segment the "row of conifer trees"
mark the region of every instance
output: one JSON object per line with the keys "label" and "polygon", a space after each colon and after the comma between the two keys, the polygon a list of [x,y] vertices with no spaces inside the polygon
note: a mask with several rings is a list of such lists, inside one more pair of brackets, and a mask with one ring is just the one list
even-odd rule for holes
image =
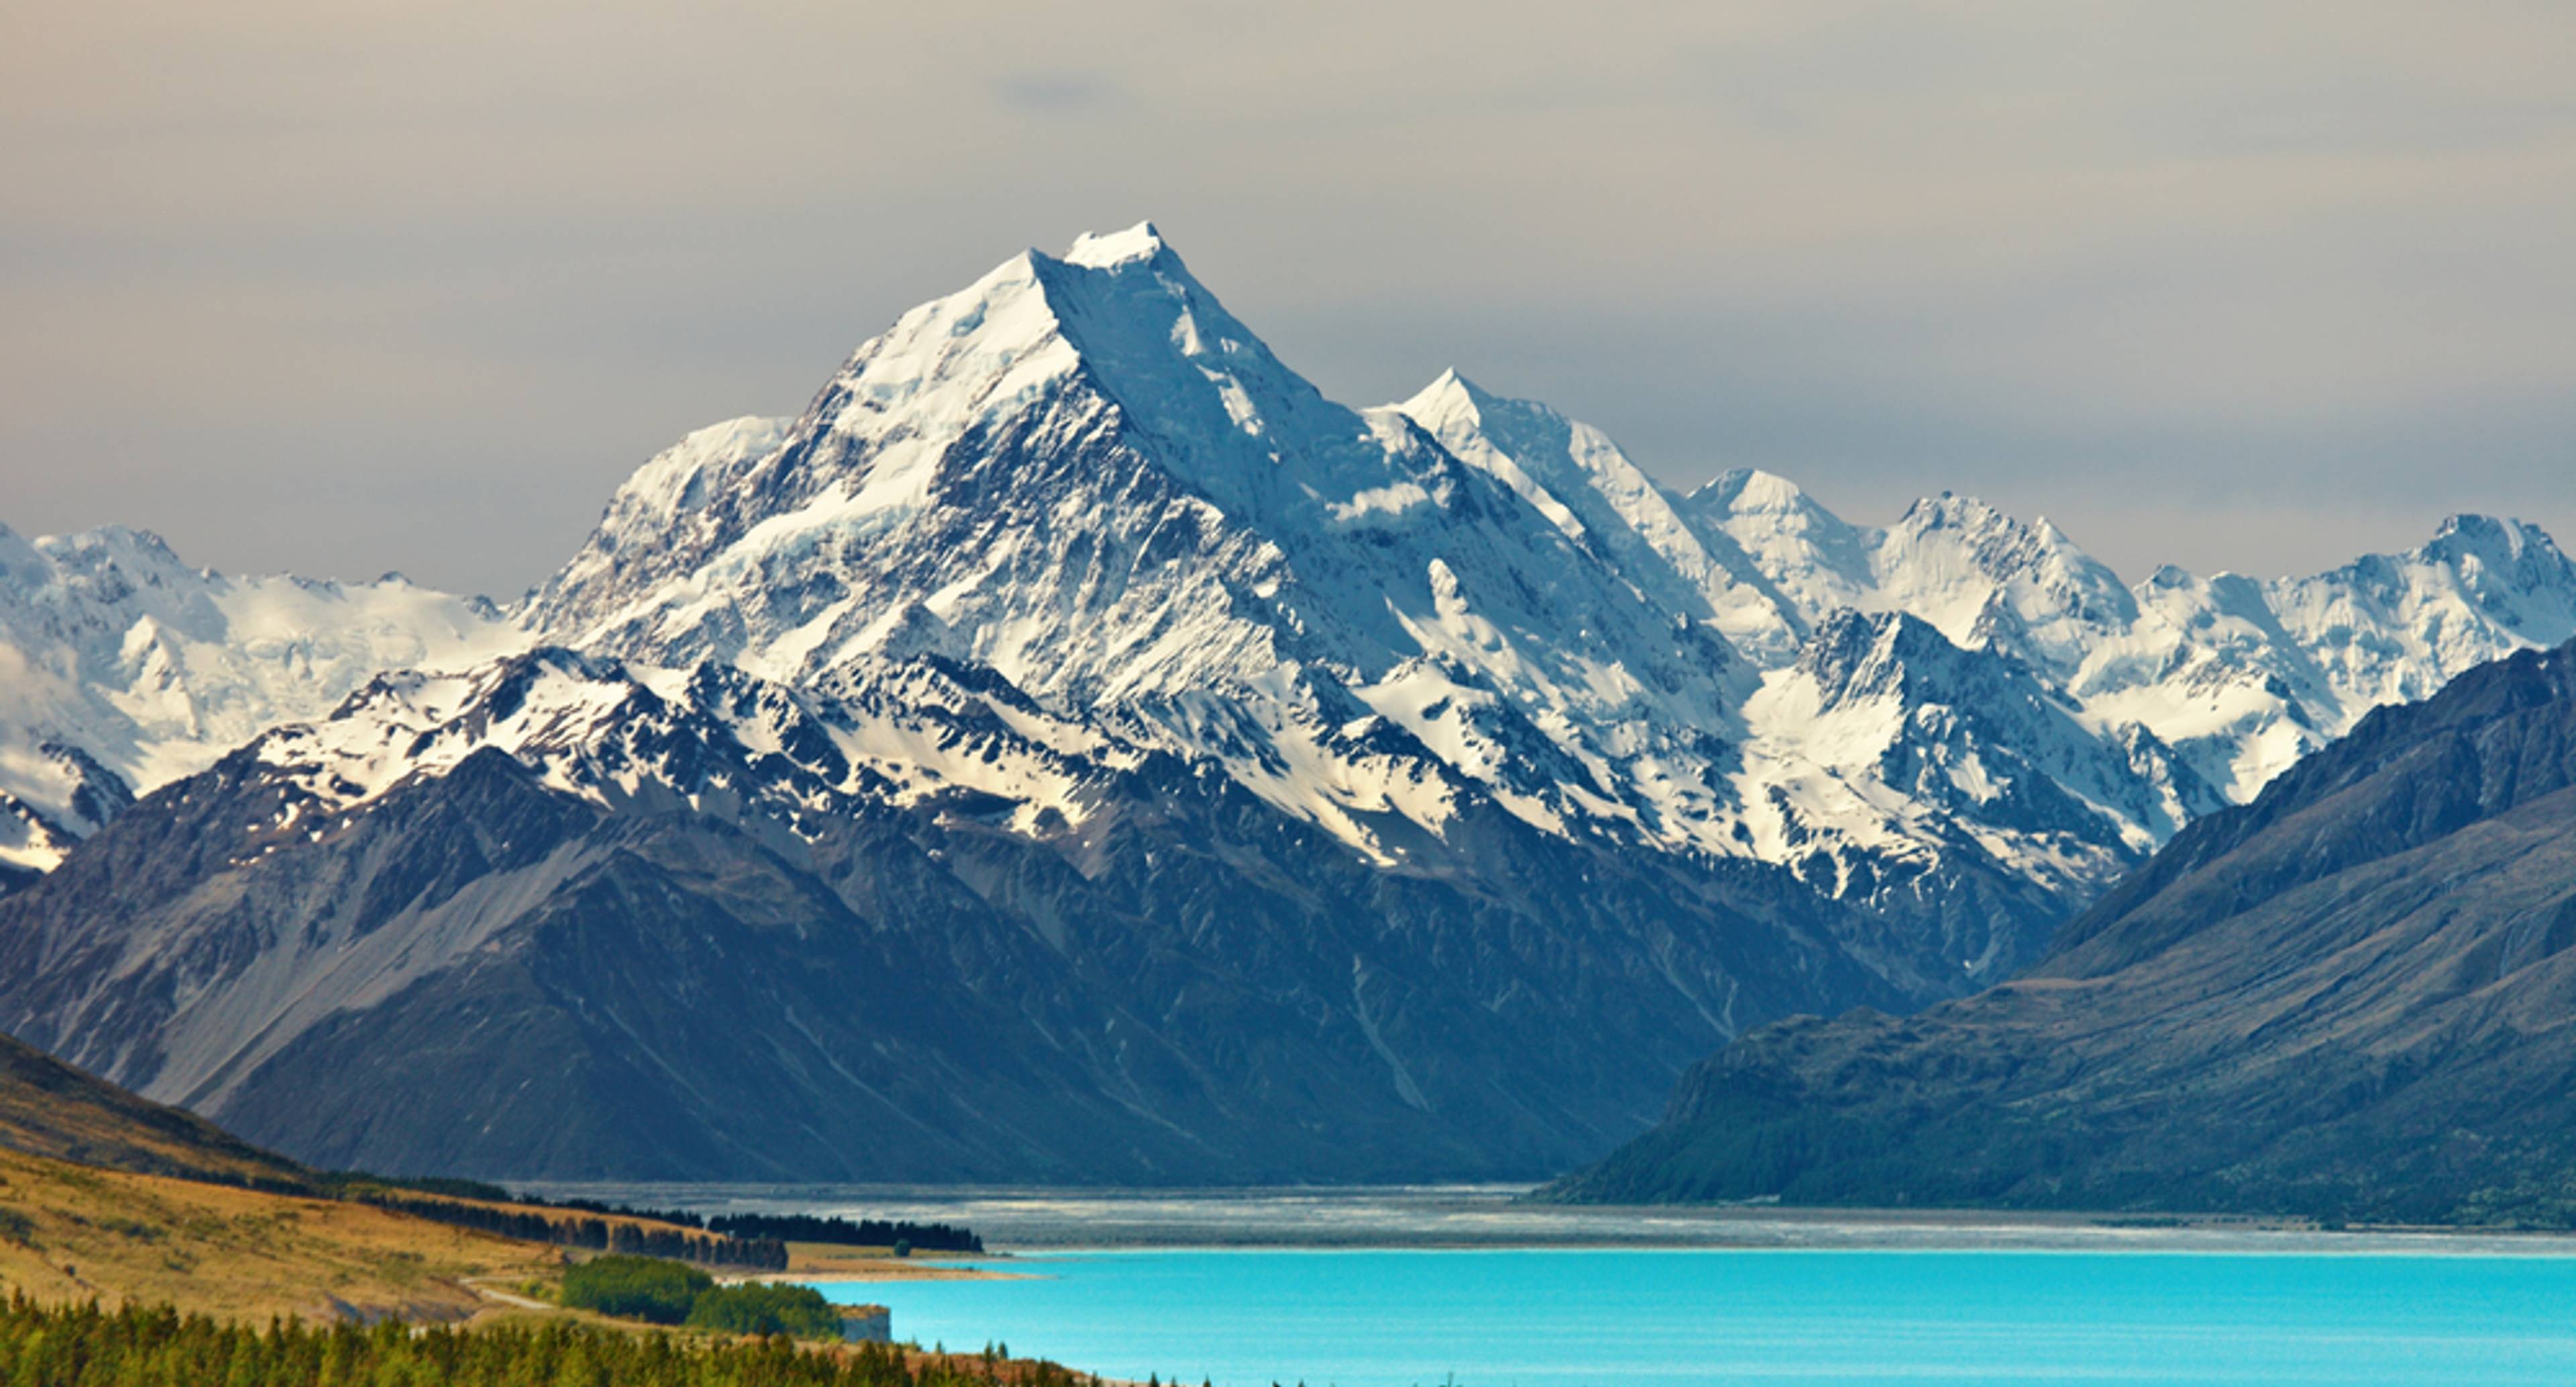
{"label": "row of conifer trees", "polygon": [[671,1227],[656,1228],[594,1216],[574,1214],[557,1215],[529,1209],[505,1209],[441,1199],[415,1198],[378,1190],[353,1195],[367,1203],[431,1221],[466,1227],[507,1237],[595,1251],[669,1259],[707,1265],[771,1271],[786,1270],[789,1254],[785,1242],[776,1238],[743,1238]]}
{"label": "row of conifer trees", "polygon": [[260,1328],[157,1308],[38,1305],[18,1293],[0,1308],[0,1382],[13,1387],[1073,1387],[1088,1380],[1050,1364],[911,1357],[888,1345],[803,1349],[782,1338],[750,1340],[631,1334],[560,1322],[466,1328],[382,1322],[371,1328],[279,1322]]}

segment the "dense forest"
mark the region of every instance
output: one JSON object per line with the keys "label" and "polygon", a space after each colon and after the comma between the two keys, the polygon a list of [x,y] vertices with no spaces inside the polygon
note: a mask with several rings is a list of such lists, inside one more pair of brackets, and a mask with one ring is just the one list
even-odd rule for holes
{"label": "dense forest", "polygon": [[1090,1381],[1055,1365],[996,1359],[912,1357],[883,1344],[805,1350],[784,1339],[689,1339],[649,1333],[630,1334],[563,1323],[471,1329],[383,1322],[371,1327],[275,1323],[260,1329],[157,1308],[105,1311],[94,1305],[42,1307],[17,1294],[0,1311],[0,1381],[12,1387],[483,1387],[975,1387],[1071,1387]]}

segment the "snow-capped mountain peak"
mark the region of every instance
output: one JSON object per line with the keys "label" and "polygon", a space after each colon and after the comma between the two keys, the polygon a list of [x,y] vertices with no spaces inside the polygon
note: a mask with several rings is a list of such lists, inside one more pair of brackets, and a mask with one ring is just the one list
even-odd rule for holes
{"label": "snow-capped mountain peak", "polygon": [[[692,509],[667,502],[684,467],[656,463],[528,615],[546,638],[663,666],[717,659],[799,685],[902,648],[983,665],[1057,709],[1124,708],[1181,751],[1212,735],[1255,792],[1382,855],[1390,845],[1366,817],[1398,804],[1416,831],[1449,821],[1464,785],[1478,782],[1537,823],[1590,814],[1669,841],[1724,842],[1714,822],[1704,770],[1747,678],[1724,633],[1673,612],[1526,498],[1451,450],[1402,409],[1360,411],[1329,401],[1208,293],[1160,236],[1142,228],[1082,242],[1064,258],[1026,253],[959,293],[917,308],[859,350],[771,451],[690,474],[712,499]],[[1698,547],[1658,490],[1601,436],[1532,405],[1513,419],[1571,440],[1583,504],[1630,505],[1676,553]],[[1386,769],[1379,734],[1346,737],[1338,728],[1373,709],[1435,745],[1459,747],[1465,763]],[[1535,786],[1513,758],[1463,750],[1500,726],[1548,742],[1579,783]],[[1455,688],[1436,716],[1480,720],[1478,731],[1416,720],[1410,693],[1432,668]],[[1642,756],[1676,787],[1648,793],[1628,779]],[[1434,788],[1394,794],[1388,775]],[[1239,705],[1210,722],[1208,699]]]}
{"label": "snow-capped mountain peak", "polygon": [[610,522],[618,521],[620,511],[630,511],[635,519],[626,523],[655,522],[666,524],[685,513],[703,508],[710,500],[710,488],[727,469],[776,451],[793,419],[746,416],[695,430],[639,468],[611,499]]}
{"label": "snow-capped mountain peak", "polygon": [[1330,401],[1284,363],[1190,274],[1178,255],[1147,225],[1108,237],[1086,238],[1063,260],[1033,259],[1046,304],[1087,378],[1120,406],[1128,426],[1153,437],[1157,462],[1231,514],[1269,526],[1376,526],[1423,515],[1451,485],[1445,458],[1406,429]]}
{"label": "snow-capped mountain peak", "polygon": [[2019,658],[2070,674],[2101,631],[2122,629],[2136,620],[2136,602],[2117,576],[2044,519],[2028,525],[1977,499],[1946,493],[1914,502],[1878,540],[1873,564],[1885,601],[1921,616],[1958,643],[2002,648]]}
{"label": "snow-capped mountain peak", "polygon": [[1463,460],[1497,477],[1570,537],[1580,538],[1589,532],[1580,517],[1525,468],[1500,441],[1489,434],[1488,408],[1500,402],[1465,379],[1454,368],[1448,369],[1416,395],[1390,408],[1419,424]]}
{"label": "snow-capped mountain peak", "polygon": [[1087,268],[1111,268],[1131,261],[1146,260],[1168,254],[1168,247],[1156,226],[1148,219],[1121,231],[1110,233],[1084,233],[1077,238],[1063,258],[1066,263]]}
{"label": "snow-capped mountain peak", "polygon": [[1788,479],[1757,469],[1734,469],[1690,492],[1680,504],[1681,513],[1704,535],[1720,536],[1741,552],[1798,616],[1803,631],[1824,615],[1841,608],[1880,609],[1871,594],[1873,533],[1845,522]]}
{"label": "snow-capped mountain peak", "polygon": [[2482,607],[2514,619],[2549,619],[2566,615],[2565,604],[2558,600],[2576,567],[2546,532],[2526,522],[2465,513],[2449,516],[2421,552],[2425,559],[2457,573],[2462,586]]}

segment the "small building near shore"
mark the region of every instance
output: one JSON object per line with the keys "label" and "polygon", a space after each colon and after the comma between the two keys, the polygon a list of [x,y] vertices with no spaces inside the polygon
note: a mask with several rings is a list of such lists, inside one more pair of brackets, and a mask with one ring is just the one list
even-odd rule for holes
{"label": "small building near shore", "polygon": [[842,1339],[855,1343],[892,1343],[890,1309],[883,1305],[840,1306]]}

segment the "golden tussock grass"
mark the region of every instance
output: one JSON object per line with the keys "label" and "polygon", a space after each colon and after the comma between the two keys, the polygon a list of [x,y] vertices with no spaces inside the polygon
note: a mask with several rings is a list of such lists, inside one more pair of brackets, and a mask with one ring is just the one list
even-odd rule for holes
{"label": "golden tussock grass", "polygon": [[468,1317],[492,1305],[464,1280],[491,1277],[499,1284],[553,1280],[561,1259],[556,1249],[428,1222],[368,1206],[84,1166],[0,1149],[0,1282],[46,1302],[165,1303],[230,1319],[376,1317],[449,1320]]}

